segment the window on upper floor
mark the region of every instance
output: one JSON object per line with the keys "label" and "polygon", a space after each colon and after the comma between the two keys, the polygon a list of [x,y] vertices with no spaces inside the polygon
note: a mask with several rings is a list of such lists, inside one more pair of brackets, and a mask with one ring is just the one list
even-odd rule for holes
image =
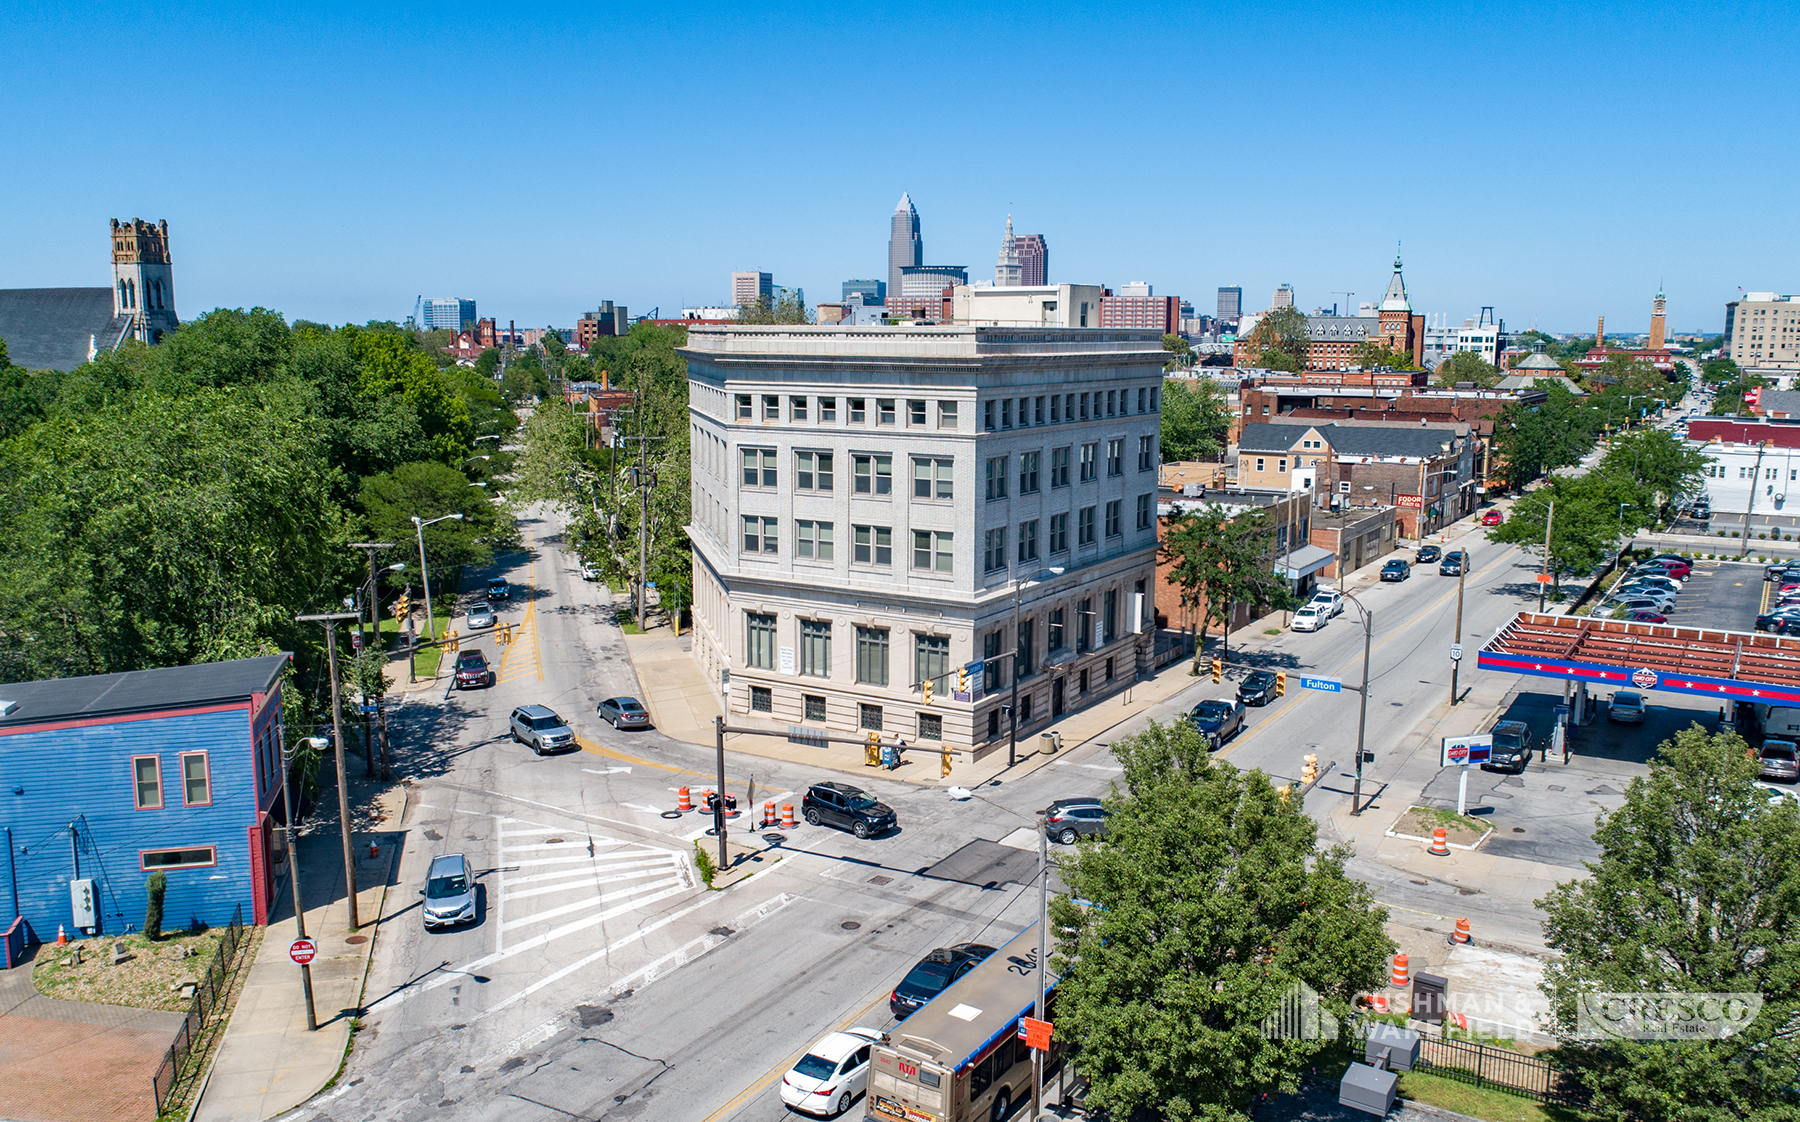
{"label": "window on upper floor", "polygon": [[938,401],[938,429],[955,430],[958,426],[958,403],[954,401]]}
{"label": "window on upper floor", "polygon": [[745,487],[776,487],[778,470],[775,449],[744,448],[742,452],[742,482]]}
{"label": "window on upper floor", "polygon": [[796,473],[795,486],[797,490],[828,492],[833,491],[833,454],[829,452],[806,452],[796,452]]}
{"label": "window on upper floor", "polygon": [[182,775],[184,806],[210,805],[212,801],[208,753],[204,751],[182,753],[180,758]]}
{"label": "window on upper floor", "polygon": [[908,419],[908,425],[912,427],[924,427],[927,423],[927,401],[916,399],[909,399],[907,403]]}
{"label": "window on upper floor", "polygon": [[1070,480],[1070,462],[1072,449],[1068,447],[1052,449],[1051,458],[1050,481],[1053,488],[1069,486]]}
{"label": "window on upper floor", "polygon": [[798,423],[804,423],[808,421],[809,412],[808,405],[808,399],[805,395],[790,396],[789,412],[791,421]]}
{"label": "window on upper floor", "polygon": [[779,395],[770,394],[762,397],[763,408],[763,421],[780,421],[780,402]]}
{"label": "window on upper floor", "polygon": [[136,809],[157,809],[163,806],[159,756],[139,756],[133,758],[134,797]]}
{"label": "window on upper floor", "polygon": [[735,398],[736,406],[736,417],[740,420],[753,420],[752,405],[752,397],[748,394],[736,394]]}
{"label": "window on upper floor", "polygon": [[985,532],[984,551],[984,570],[990,572],[1006,567],[1007,563],[1006,550],[1006,529],[1002,527],[989,529]]}
{"label": "window on upper floor", "polygon": [[1155,466],[1155,437],[1147,434],[1139,437],[1138,464],[1138,471],[1143,472],[1152,470]]}
{"label": "window on upper floor", "polygon": [[892,456],[884,454],[853,454],[854,493],[859,495],[884,496],[892,493]]}
{"label": "window on upper floor", "polygon": [[1123,474],[1123,448],[1124,442],[1122,438],[1112,438],[1107,443],[1107,463],[1109,476],[1117,476]]}
{"label": "window on upper floor", "polygon": [[835,423],[837,418],[837,399],[833,397],[822,397],[818,399],[819,419],[820,423]]}
{"label": "window on upper floor", "polygon": [[896,422],[896,399],[885,398],[877,399],[878,425],[885,426],[893,426]]}
{"label": "window on upper floor", "polygon": [[848,421],[852,424],[866,424],[866,399],[859,397],[851,397],[846,400],[849,413]]}
{"label": "window on upper floor", "polygon": [[985,481],[986,488],[985,495],[987,500],[1003,499],[1007,497],[1007,456],[987,458]]}
{"label": "window on upper floor", "polygon": [[1080,460],[1080,473],[1079,478],[1082,483],[1093,481],[1097,478],[1098,462],[1098,443],[1087,443],[1081,445]]}
{"label": "window on upper floor", "polygon": [[954,498],[954,483],[953,479],[954,461],[948,458],[913,458],[914,478],[914,499],[950,500]]}

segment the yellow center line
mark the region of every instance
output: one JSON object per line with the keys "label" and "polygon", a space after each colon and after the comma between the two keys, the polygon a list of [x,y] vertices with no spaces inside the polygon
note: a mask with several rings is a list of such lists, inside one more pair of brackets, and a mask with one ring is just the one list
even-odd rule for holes
{"label": "yellow center line", "polygon": [[[771,1084],[786,1074],[810,1048],[809,1044],[790,1055],[786,1060],[708,1116],[703,1122],[717,1122],[763,1091]],[[864,1016],[881,1004],[882,997],[878,992],[875,997],[867,1002],[859,1012],[838,1022],[830,1031],[836,1032],[859,1026],[863,1021]]]}

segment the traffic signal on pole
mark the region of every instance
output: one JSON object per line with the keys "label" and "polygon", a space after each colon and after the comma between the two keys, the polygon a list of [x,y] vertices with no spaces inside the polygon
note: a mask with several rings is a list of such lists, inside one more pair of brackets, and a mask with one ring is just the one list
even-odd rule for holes
{"label": "traffic signal on pole", "polygon": [[445,645],[448,650],[453,652],[458,650],[458,643],[457,632],[453,629],[446,632],[445,639]]}
{"label": "traffic signal on pole", "polygon": [[970,691],[969,674],[967,666],[963,666],[957,668],[957,677],[956,692],[967,695]]}
{"label": "traffic signal on pole", "polygon": [[1211,663],[1212,682],[1217,683],[1222,682],[1222,659],[1214,658]]}
{"label": "traffic signal on pole", "polygon": [[1303,767],[1301,779],[1303,784],[1310,785],[1319,778],[1319,768],[1316,754],[1309,754],[1303,757]]}
{"label": "traffic signal on pole", "polygon": [[1278,671],[1276,676],[1277,696],[1285,696],[1287,674],[1283,671]]}
{"label": "traffic signal on pole", "polygon": [[393,612],[397,619],[403,619],[410,615],[411,607],[410,594],[404,591],[394,605]]}
{"label": "traffic signal on pole", "polygon": [[932,679],[927,679],[922,682],[923,700],[923,705],[929,707],[933,702],[934,683]]}

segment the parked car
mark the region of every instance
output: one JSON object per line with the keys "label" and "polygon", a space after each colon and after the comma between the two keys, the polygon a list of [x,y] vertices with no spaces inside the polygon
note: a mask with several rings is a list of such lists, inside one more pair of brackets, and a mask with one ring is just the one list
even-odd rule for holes
{"label": "parked car", "polygon": [[495,627],[496,622],[496,614],[493,608],[485,603],[471,607],[466,618],[468,629],[475,630]]}
{"label": "parked car", "polygon": [[651,723],[649,711],[636,699],[631,697],[613,697],[600,702],[597,707],[597,715],[606,720],[615,728],[649,728]]}
{"label": "parked car", "polygon": [[1191,724],[1216,749],[1242,729],[1246,714],[1243,699],[1206,699],[1195,705],[1188,715]]}
{"label": "parked car", "polygon": [[1610,614],[1618,609],[1633,610],[1648,609],[1666,614],[1668,610],[1674,606],[1675,596],[1653,590],[1644,590],[1622,596],[1609,598],[1600,606],[1606,611],[1595,614]]}
{"label": "parked car", "polygon": [[1344,609],[1344,599],[1342,594],[1336,590],[1326,589],[1318,589],[1309,603],[1314,606],[1323,606],[1330,617],[1334,617],[1342,613]]}
{"label": "parked car", "polygon": [[1466,557],[1462,550],[1454,550],[1445,554],[1439,566],[1439,571],[1441,575],[1461,576]]}
{"label": "parked car", "polygon": [[1294,614],[1291,625],[1292,630],[1302,632],[1317,631],[1328,623],[1330,618],[1327,610],[1319,606],[1310,603],[1297,610]]}
{"label": "parked car", "polygon": [[1658,579],[1672,582],[1677,588],[1685,585],[1686,577],[1675,575],[1673,566],[1660,562],[1648,562],[1634,567],[1626,572],[1626,579]]}
{"label": "parked car", "polygon": [[1672,593],[1678,593],[1683,588],[1683,582],[1659,573],[1643,573],[1639,574],[1628,574],[1618,587],[1635,586],[1642,587],[1646,586],[1657,587]]}
{"label": "parked car", "polygon": [[1636,691],[1621,690],[1614,693],[1608,711],[1609,721],[1624,723],[1643,723],[1645,712],[1645,705],[1643,695]]}
{"label": "parked car", "polygon": [[1409,579],[1411,566],[1403,559],[1397,558],[1385,562],[1379,574],[1381,582],[1397,582]]}
{"label": "parked car", "polygon": [[1770,739],[1763,742],[1759,756],[1762,778],[1771,780],[1800,781],[1800,756],[1793,741]]}
{"label": "parked car", "polygon": [[910,971],[890,995],[890,1010],[895,1017],[903,1019],[936,996],[994,952],[995,948],[983,944],[966,943],[932,950]]}
{"label": "parked car", "polygon": [[541,705],[529,704],[513,709],[510,719],[511,737],[517,742],[528,744],[540,756],[549,751],[574,750],[578,748],[574,731],[553,710]]}
{"label": "parked car", "polygon": [[456,689],[482,688],[494,685],[494,676],[483,652],[478,649],[465,649],[458,652],[453,675],[453,684]]}
{"label": "parked car", "polygon": [[1415,561],[1422,564],[1436,562],[1441,558],[1441,551],[1439,547],[1431,545],[1422,545],[1417,549]]}
{"label": "parked car", "polygon": [[824,1117],[840,1115],[848,1111],[853,1101],[865,1093],[872,1045],[884,1035],[877,1029],[857,1027],[829,1033],[815,1043],[783,1077],[780,1092],[782,1101],[791,1109]]}
{"label": "parked car", "polygon": [[491,601],[505,601],[510,599],[510,586],[504,578],[495,577],[488,581],[487,598]]}
{"label": "parked car", "polygon": [[1667,622],[1667,615],[1648,609],[1634,609],[1626,613],[1625,620],[1632,622],[1659,624]]}
{"label": "parked car", "polygon": [[1685,581],[1691,573],[1691,565],[1683,561],[1672,559],[1652,559],[1636,566],[1633,571],[1648,571],[1658,569],[1662,570],[1666,575]]}
{"label": "parked car", "polygon": [[812,785],[803,798],[802,809],[804,820],[811,825],[827,825],[848,830],[860,839],[867,839],[897,826],[897,817],[893,809],[856,787],[838,781]]}
{"label": "parked car", "polygon": [[1800,561],[1779,561],[1765,566],[1764,577],[1765,581],[1783,580],[1791,573],[1800,572]]}
{"label": "parked car", "polygon": [[1534,743],[1532,731],[1525,722],[1514,720],[1504,720],[1496,723],[1492,730],[1492,747],[1489,761],[1481,766],[1486,770],[1509,771],[1516,774],[1524,771],[1529,762]]}
{"label": "parked car", "polygon": [[1275,673],[1259,670],[1247,675],[1237,690],[1237,699],[1248,705],[1264,705],[1277,697],[1277,681]]}
{"label": "parked car", "polygon": [[1800,611],[1785,610],[1758,615],[1754,623],[1754,631],[1776,634],[1791,634],[1800,633]]}
{"label": "parked car", "polygon": [[1503,520],[1503,515],[1501,511],[1497,510],[1490,510],[1483,513],[1480,520],[1481,526],[1496,526],[1502,524]]}
{"label": "parked car", "polygon": [[1045,829],[1048,836],[1065,845],[1073,844],[1080,835],[1105,836],[1105,811],[1099,797],[1074,797],[1055,800],[1042,812],[1045,818]]}
{"label": "parked car", "polygon": [[428,867],[425,886],[419,893],[424,899],[422,910],[423,924],[427,929],[454,926],[476,918],[476,886],[470,865],[465,855],[456,853],[440,855],[433,858]]}
{"label": "parked car", "polygon": [[1800,805],[1800,790],[1778,786],[1765,782],[1758,782],[1754,785],[1767,796],[1767,810],[1776,811],[1785,804]]}

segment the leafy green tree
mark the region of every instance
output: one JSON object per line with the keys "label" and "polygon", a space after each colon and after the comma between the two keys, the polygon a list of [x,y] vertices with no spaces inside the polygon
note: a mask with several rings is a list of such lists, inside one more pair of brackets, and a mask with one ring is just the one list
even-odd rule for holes
{"label": "leafy green tree", "polygon": [[1310,330],[1306,316],[1297,309],[1290,306],[1272,310],[1263,316],[1252,331],[1249,342],[1257,356],[1256,365],[1273,370],[1296,372],[1303,370],[1310,344]]}
{"label": "leafy green tree", "polygon": [[[1591,1093],[1593,1116],[1657,1122],[1713,1122],[1720,1119],[1778,1120],[1795,1118],[1795,1079],[1800,1066],[1800,808],[1789,799],[1774,807],[1755,782],[1760,770],[1741,739],[1729,732],[1711,735],[1695,724],[1662,744],[1650,762],[1650,775],[1631,780],[1619,811],[1599,814],[1594,837],[1601,851],[1587,878],[1562,883],[1536,905],[1545,911],[1546,942],[1560,954],[1546,965],[1543,989],[1549,999],[1562,1058]],[[1762,1010],[1744,1030],[1723,1040],[1582,1038],[1579,1012],[1584,994],[1651,993],[1760,993]]]}
{"label": "leafy green tree", "polygon": [[1550,524],[1549,569],[1559,589],[1561,575],[1566,572],[1584,572],[1603,565],[1616,554],[1626,527],[1640,525],[1651,511],[1649,491],[1630,477],[1613,472],[1597,471],[1578,476],[1552,476],[1547,485],[1534,490],[1514,505],[1506,520],[1486,532],[1490,541],[1520,546],[1523,552],[1543,557],[1547,520]]}
{"label": "leafy green tree", "polygon": [[493,347],[488,347],[477,357],[473,368],[476,374],[482,378],[492,380],[499,369],[501,356],[499,350]]}
{"label": "leafy green tree", "polygon": [[1224,449],[1230,426],[1229,404],[1220,386],[1210,378],[1203,377],[1196,379],[1166,379],[1162,396],[1162,412],[1160,446],[1163,460],[1170,463],[1208,459],[1219,455]]}
{"label": "leafy green tree", "polygon": [[1172,563],[1167,578],[1180,589],[1181,607],[1199,616],[1200,624],[1195,649],[1195,671],[1200,667],[1208,626],[1216,621],[1227,643],[1230,618],[1237,604],[1248,603],[1284,608],[1294,602],[1285,578],[1273,571],[1275,531],[1264,510],[1252,510],[1234,516],[1229,509],[1212,503],[1180,511],[1179,504],[1165,531],[1159,558]]}
{"label": "leafy green tree", "polygon": [[1611,442],[1600,466],[1600,473],[1634,480],[1648,501],[1646,513],[1665,514],[1670,503],[1700,492],[1709,457],[1666,430],[1648,427],[1619,436]]}
{"label": "leafy green tree", "polygon": [[1176,369],[1193,365],[1195,356],[1190,343],[1186,338],[1178,334],[1163,334],[1162,339],[1162,348],[1171,355],[1165,362],[1165,371],[1172,371]]}
{"label": "leafy green tree", "polygon": [[1354,362],[1366,369],[1386,368],[1396,370],[1409,370],[1418,369],[1410,353],[1397,351],[1378,341],[1365,341],[1356,347],[1354,353]]}
{"label": "leafy green tree", "polygon": [[462,521],[447,519],[423,530],[426,552],[436,578],[434,588],[445,591],[443,581],[453,567],[487,563],[496,552],[517,548],[520,539],[512,515],[483,488],[474,487],[462,472],[434,461],[416,461],[364,480],[360,497],[370,531],[380,540],[416,543],[408,561],[407,580],[417,584],[416,532],[411,519],[415,516],[427,520],[454,513],[464,514]]}
{"label": "leafy green tree", "polygon": [[1453,354],[1436,368],[1432,381],[1439,386],[1453,386],[1460,383],[1472,383],[1479,388],[1485,389],[1494,387],[1503,376],[1497,368],[1487,362],[1476,352],[1460,351]]}
{"label": "leafy green tree", "polygon": [[1598,420],[1590,409],[1559,385],[1546,386],[1547,400],[1535,405],[1514,404],[1508,406],[1495,423],[1493,442],[1497,462],[1494,473],[1512,490],[1519,490],[1546,472],[1575,464],[1594,446]]}
{"label": "leafy green tree", "polygon": [[1737,363],[1728,357],[1722,356],[1703,363],[1702,378],[1705,383],[1715,386],[1721,386],[1739,378],[1742,372]]}
{"label": "leafy green tree", "polygon": [[1615,353],[1607,356],[1598,368],[1584,374],[1585,387],[1595,392],[1613,392],[1630,395],[1651,395],[1657,397],[1667,397],[1670,392],[1670,384],[1666,376],[1649,362],[1631,355]]}
{"label": "leafy green tree", "polygon": [[1296,796],[1280,794],[1261,771],[1243,772],[1210,759],[1207,742],[1185,722],[1151,728],[1113,743],[1123,780],[1108,799],[1105,843],[1086,841],[1059,862],[1067,893],[1053,899],[1058,1034],[1081,1043],[1073,1063],[1092,1081],[1087,1108],[1115,1119],[1238,1120],[1262,1092],[1290,1091],[1333,1042],[1330,1033],[1264,1034],[1263,1023],[1299,985],[1311,988],[1324,1011],[1345,1025],[1356,994],[1381,988],[1393,944],[1383,930],[1387,915],[1366,886],[1345,875],[1348,846],[1316,850],[1317,828]]}
{"label": "leafy green tree", "polygon": [[448,463],[460,463],[467,453],[475,433],[467,402],[458,397],[434,362],[401,333],[346,328],[341,331],[360,366],[360,385],[364,393],[376,395],[398,395],[418,416],[430,457]]}
{"label": "leafy green tree", "polygon": [[814,322],[812,313],[806,305],[802,289],[782,289],[776,298],[759,297],[755,302],[741,306],[738,311],[737,322],[754,325],[776,325],[780,324],[801,325]]}

